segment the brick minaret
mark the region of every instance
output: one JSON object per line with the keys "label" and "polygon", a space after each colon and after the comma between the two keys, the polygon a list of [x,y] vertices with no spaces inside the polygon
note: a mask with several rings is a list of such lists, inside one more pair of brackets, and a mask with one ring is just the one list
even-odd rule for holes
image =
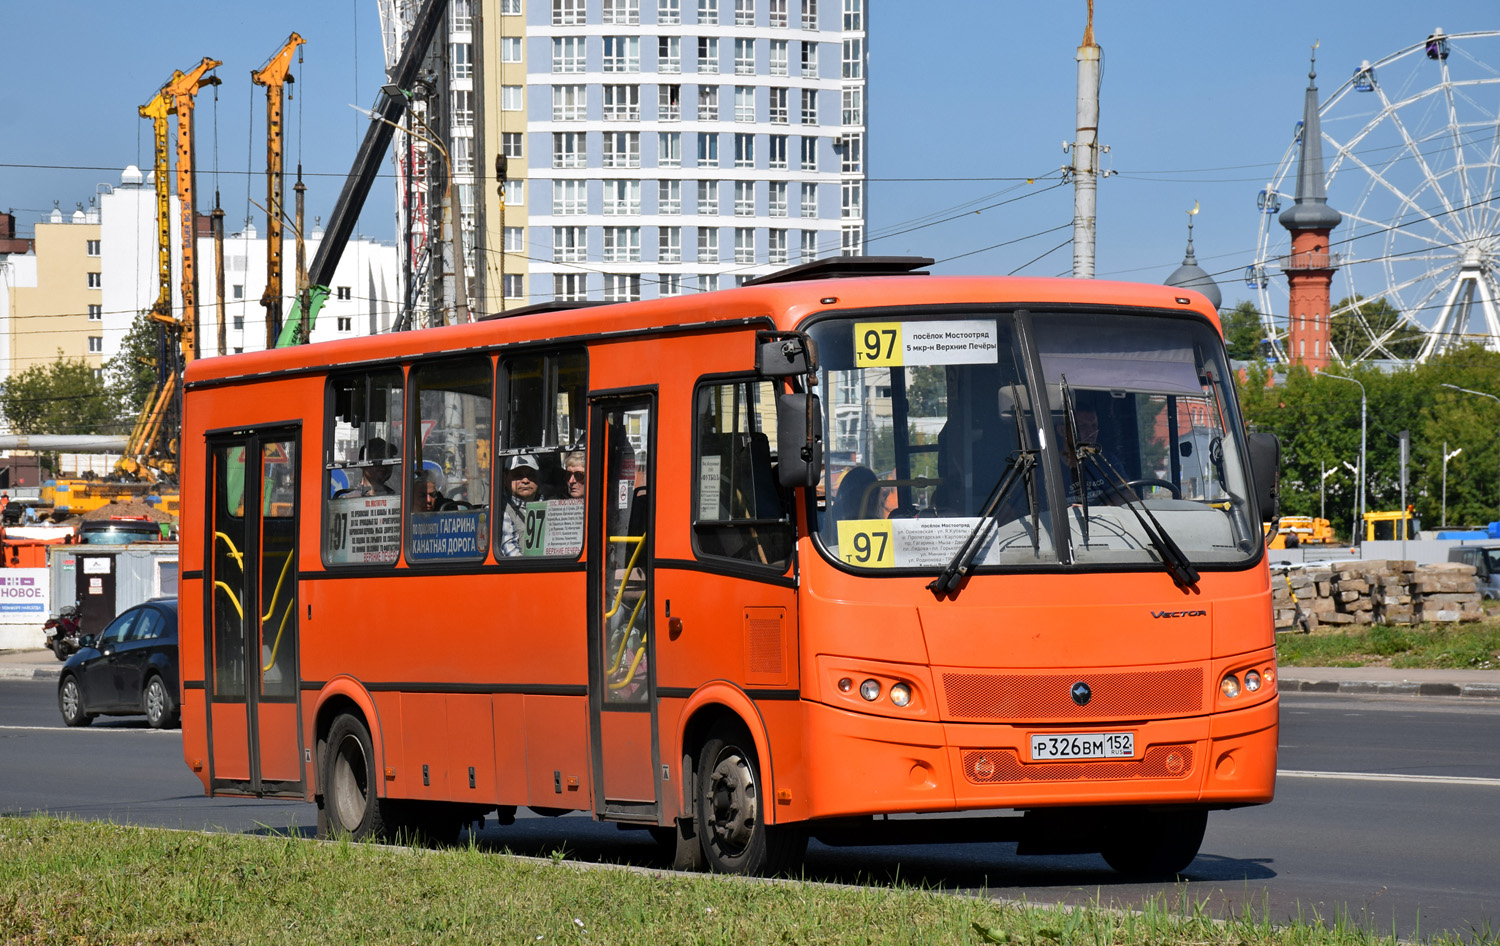
{"label": "brick minaret", "polygon": [[1315,67],[1314,63],[1306,93],[1295,203],[1280,214],[1279,221],[1291,234],[1291,254],[1282,260],[1282,269],[1289,282],[1288,331],[1286,339],[1286,355],[1290,363],[1302,363],[1315,373],[1332,363],[1329,348],[1330,336],[1331,282],[1338,261],[1329,248],[1330,232],[1342,221],[1342,215],[1327,204]]}

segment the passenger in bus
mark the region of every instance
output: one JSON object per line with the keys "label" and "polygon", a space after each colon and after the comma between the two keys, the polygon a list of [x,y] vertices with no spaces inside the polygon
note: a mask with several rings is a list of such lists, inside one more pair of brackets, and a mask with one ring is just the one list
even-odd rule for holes
{"label": "passenger in bus", "polygon": [[565,454],[563,458],[563,464],[566,494],[567,498],[583,498],[586,493],[586,455],[584,450],[575,450]]}
{"label": "passenger in bus", "polygon": [[[383,464],[363,466],[361,484],[349,491],[340,493],[358,496],[375,496],[394,495],[395,491],[388,483],[393,468]],[[388,443],[383,438],[375,437],[369,440],[365,446],[363,460],[368,461],[389,459],[394,454]]]}
{"label": "passenger in bus", "polygon": [[428,469],[422,471],[417,477],[416,500],[416,510],[425,512],[438,511],[446,500],[440,490],[438,479],[439,474],[434,470]]}
{"label": "passenger in bus", "polygon": [[877,518],[882,517],[878,502],[879,490],[871,488],[878,482],[875,474],[867,467],[857,466],[848,470],[839,481],[835,495],[834,512],[836,521]]}
{"label": "passenger in bus", "polygon": [[528,454],[512,457],[507,466],[505,481],[505,503],[501,539],[501,554],[505,556],[518,556],[522,554],[521,540],[525,530],[526,504],[540,500],[539,476],[540,464],[535,456]]}

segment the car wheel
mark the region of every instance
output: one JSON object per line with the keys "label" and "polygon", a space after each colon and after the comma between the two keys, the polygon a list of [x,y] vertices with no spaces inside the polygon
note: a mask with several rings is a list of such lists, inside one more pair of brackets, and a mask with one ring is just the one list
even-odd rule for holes
{"label": "car wheel", "polygon": [[148,682],[143,694],[143,704],[148,724],[153,728],[160,729],[170,728],[176,721],[177,715],[175,706],[160,676],[153,675]]}
{"label": "car wheel", "polygon": [[751,737],[741,727],[717,726],[700,750],[695,787],[696,824],[706,865],[713,872],[753,875],[781,873],[800,859],[808,836],[797,826],[774,826],[766,823],[768,803]]}
{"label": "car wheel", "polygon": [[58,693],[59,707],[65,724],[73,727],[88,726],[93,720],[93,715],[86,712],[83,706],[81,691],[76,678],[70,674],[61,681]]}
{"label": "car wheel", "polygon": [[355,840],[386,838],[386,802],[377,795],[378,782],[370,733],[363,721],[353,715],[343,714],[335,719],[329,732],[322,783],[325,795],[324,804],[328,833],[334,836],[347,836]]}
{"label": "car wheel", "polygon": [[1206,827],[1207,811],[1202,809],[1158,812],[1124,809],[1107,827],[1107,838],[1100,853],[1111,867],[1122,874],[1144,877],[1172,877],[1184,871],[1196,857],[1201,846]]}

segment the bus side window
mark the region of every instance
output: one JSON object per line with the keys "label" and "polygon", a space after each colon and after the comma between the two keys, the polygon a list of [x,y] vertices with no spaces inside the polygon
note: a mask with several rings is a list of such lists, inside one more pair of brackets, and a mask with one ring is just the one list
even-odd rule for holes
{"label": "bus side window", "polygon": [[778,482],[770,449],[776,438],[775,387],[770,381],[739,381],[705,384],[698,389],[695,402],[694,505],[693,528],[699,557],[722,557],[784,569],[789,562],[796,535]]}
{"label": "bus side window", "polygon": [[473,356],[423,364],[411,370],[411,418],[408,424],[408,488],[411,494],[407,527],[406,559],[411,565],[483,560],[488,550],[492,452],[491,419],[493,369],[488,357]]}
{"label": "bus side window", "polygon": [[332,438],[327,445],[323,486],[326,508],[323,549],[326,564],[393,564],[399,556],[402,495],[401,456],[404,383],[401,370],[395,367],[330,376],[330,415],[325,426]]}
{"label": "bus side window", "polygon": [[540,353],[529,352],[500,358],[499,373],[502,404],[499,414],[495,515],[497,557],[538,556],[577,558],[583,545],[585,479],[577,474],[587,470],[585,453],[588,379],[586,353],[581,349]]}

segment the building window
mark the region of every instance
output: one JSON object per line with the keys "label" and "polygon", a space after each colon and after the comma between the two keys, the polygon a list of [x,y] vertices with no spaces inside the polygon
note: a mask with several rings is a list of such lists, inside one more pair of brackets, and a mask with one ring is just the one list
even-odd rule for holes
{"label": "building window", "polygon": [[698,287],[700,292],[709,292],[716,291],[719,287],[719,278],[717,274],[700,274],[698,277]]}
{"label": "building window", "polygon": [[604,36],[603,41],[603,73],[640,72],[639,38],[631,36]]}
{"label": "building window", "polygon": [[773,181],[768,183],[768,214],[773,217],[785,217],[788,213],[788,183],[784,181]]}
{"label": "building window", "polygon": [[858,79],[863,77],[863,39],[856,37],[843,40],[842,78],[847,79]]}
{"label": "building window", "polygon": [[768,135],[768,168],[783,170],[788,169],[787,150],[788,135]]}
{"label": "building window", "polygon": [[473,146],[473,139],[468,137],[455,137],[450,142],[449,151],[453,164],[453,170],[455,174],[464,175],[472,175],[474,171]]}
{"label": "building window", "polygon": [[699,85],[698,90],[698,97],[697,120],[702,121],[717,121],[718,115],[719,87],[710,85]]}
{"label": "building window", "polygon": [[454,127],[472,127],[474,122],[473,92],[469,90],[455,90],[450,93],[452,106],[451,111],[452,122]]}
{"label": "building window", "polygon": [[818,217],[817,185],[813,183],[802,183],[800,197],[800,216],[804,218],[814,218]]}
{"label": "building window", "polygon": [[524,87],[519,85],[502,85],[501,90],[501,111],[522,111],[524,107]]}
{"label": "building window", "polygon": [[788,0],[768,0],[768,9],[769,25],[774,28],[786,28],[788,24]]}
{"label": "building window", "polygon": [[770,122],[774,123],[785,124],[789,122],[789,115],[788,102],[789,88],[772,87],[768,90],[769,104],[768,114]]}
{"label": "building window", "polygon": [[658,121],[678,121],[681,117],[681,85],[659,85],[658,90]]}
{"label": "building window", "polygon": [[553,180],[553,201],[552,212],[554,216],[579,215],[587,213],[586,182],[575,180]]}
{"label": "building window", "polygon": [[734,215],[739,216],[754,216],[754,183],[747,181],[735,181],[734,186]]}
{"label": "building window", "polygon": [[86,240],[86,254],[90,257],[98,257],[102,254],[100,250],[101,244],[101,240]]}
{"label": "building window", "polygon": [[681,181],[658,181],[658,202],[657,213],[667,215],[681,214]]}
{"label": "building window", "polygon": [[862,18],[862,11],[864,0],[843,0],[843,31],[863,31]]}
{"label": "building window", "polygon": [[504,277],[504,285],[503,289],[505,298],[510,299],[517,299],[524,298],[524,279],[522,274],[506,274]]}
{"label": "building window", "polygon": [[86,274],[87,288],[92,289],[102,289],[102,274],[98,272],[91,272]]}
{"label": "building window", "polygon": [[799,169],[806,171],[817,171],[817,163],[818,138],[811,136],[805,136],[800,139],[800,154]]}
{"label": "building window", "polygon": [[659,227],[659,239],[658,262],[681,262],[681,227]]}
{"label": "building window", "polygon": [[[473,75],[472,45],[467,43],[454,43],[450,45],[452,64],[452,79],[472,79]],[[502,59],[505,51],[505,46],[502,42]]]}
{"label": "building window", "polygon": [[554,298],[561,301],[583,301],[586,297],[586,274],[567,273],[567,274],[558,273],[553,275],[554,283]]}
{"label": "building window", "polygon": [[788,40],[774,40],[770,40],[769,66],[769,74],[776,76],[787,76],[789,72]]}
{"label": "building window", "polygon": [[340,286],[336,288],[336,300],[347,301],[352,300],[352,288],[348,286]]}
{"label": "building window", "polygon": [[806,78],[818,78],[818,43],[811,41],[804,41],[801,45],[801,75]]}
{"label": "building window", "polygon": [[500,11],[502,15],[522,15],[523,11],[523,5],[522,0],[501,0],[501,9]]}
{"label": "building window", "polygon": [[102,336],[88,336],[88,353],[102,353],[103,349],[103,340]]}
{"label": "building window", "polygon": [[818,30],[817,0],[802,0],[802,28],[809,30]]}
{"label": "building window", "polygon": [[702,73],[719,73],[719,56],[718,39],[714,37],[698,37],[698,59],[697,72]]}
{"label": "building window", "polygon": [[552,89],[552,120],[557,121],[583,121],[586,116],[586,85],[554,85]]}
{"label": "building window", "polygon": [[639,215],[641,211],[641,182],[637,180],[606,180],[602,182],[603,194],[603,213],[607,215]]}
{"label": "building window", "polygon": [[719,163],[718,135],[714,133],[699,133],[697,144],[697,165],[707,167],[716,167]]}
{"label": "building window", "polygon": [[862,181],[843,181],[841,185],[841,216],[846,219],[857,219],[863,217],[862,204]]}
{"label": "building window", "polygon": [[755,118],[754,88],[749,86],[735,86],[735,122],[754,122]]}
{"label": "building window", "polygon": [[239,284],[231,286],[231,298],[237,300],[243,299],[244,295],[244,286]]}
{"label": "building window", "polygon": [[639,8],[639,0],[603,0],[602,17],[602,23],[609,24],[635,25],[640,23]]}
{"label": "building window", "polygon": [[735,26],[754,26],[755,13],[754,0],[734,0],[735,14]]}
{"label": "building window", "polygon": [[641,297],[641,277],[637,274],[604,274],[604,300],[614,302],[626,302],[639,301]]}
{"label": "building window", "polygon": [[603,85],[603,116],[605,121],[640,121],[640,85]]}
{"label": "building window", "polygon": [[735,168],[754,168],[754,134],[736,133],[735,138]]}
{"label": "building window", "polygon": [[640,168],[640,132],[604,132],[603,168]]}
{"label": "building window", "polygon": [[754,263],[754,228],[735,228],[735,241],[734,262],[739,263]]}
{"label": "building window", "polygon": [[658,292],[661,297],[673,297],[682,295],[682,278],[680,273],[663,273],[658,275]]}
{"label": "building window", "polygon": [[552,0],[552,25],[583,25],[586,21],[585,0]]}
{"label": "building window", "polygon": [[553,258],[555,262],[584,262],[587,258],[587,227],[553,227]]}
{"label": "building window", "polygon": [[658,8],[657,23],[665,25],[681,24],[681,0],[658,0]]}
{"label": "building window", "polygon": [[523,157],[523,148],[524,134],[520,132],[501,132],[501,146],[502,154],[507,158],[519,159]]}
{"label": "building window", "polygon": [[603,253],[602,258],[604,262],[637,262],[641,260],[641,250],[640,241],[641,227],[604,227],[603,232]]}
{"label": "building window", "polygon": [[552,73],[583,73],[586,68],[586,46],[585,37],[579,36],[553,37]]}
{"label": "building window", "polygon": [[681,132],[659,132],[658,137],[658,166],[663,167],[680,167],[682,163],[681,154]]}
{"label": "building window", "polygon": [[770,228],[768,232],[768,262],[772,264],[784,264],[788,262],[788,255],[787,230],[778,228]]}
{"label": "building window", "polygon": [[88,321],[102,321],[102,305],[96,304],[88,304]]}
{"label": "building window", "polygon": [[697,260],[701,263],[719,263],[719,230],[715,227],[699,227],[697,235]]}
{"label": "building window", "polygon": [[737,75],[755,75],[754,39],[738,38],[734,40],[735,62],[734,70]]}
{"label": "building window", "polygon": [[817,89],[802,89],[801,94],[801,124],[806,125],[818,125]]}
{"label": "building window", "polygon": [[507,180],[502,183],[502,201],[506,204],[513,207],[524,205],[524,180]]}
{"label": "building window", "polygon": [[856,225],[846,225],[841,228],[841,248],[842,255],[861,255],[863,251],[863,228]]}
{"label": "building window", "polygon": [[524,252],[526,244],[524,227],[505,227],[503,232],[502,243],[504,251],[515,253]]}
{"label": "building window", "polygon": [[342,332],[348,332],[352,331],[352,317],[342,316],[337,318],[337,331]]}
{"label": "building window", "polygon": [[663,36],[658,38],[658,73],[681,73],[681,38],[676,36]]}
{"label": "building window", "polygon": [[508,63],[520,63],[523,59],[523,37],[501,37],[501,61]]}
{"label": "building window", "polygon": [[862,106],[863,94],[863,88],[859,86],[845,87],[842,91],[842,125],[863,125],[863,110]]}
{"label": "building window", "polygon": [[862,151],[863,135],[856,133],[842,136],[839,140],[839,148],[841,156],[841,173],[860,173],[862,168]]}
{"label": "building window", "polygon": [[816,230],[801,230],[800,235],[800,257],[802,262],[811,262],[817,259],[816,236]]}
{"label": "building window", "polygon": [[698,23],[704,25],[718,25],[718,18],[719,0],[698,0]]}
{"label": "building window", "polygon": [[451,29],[455,32],[472,32],[473,10],[472,0],[454,0],[451,6]]}
{"label": "building window", "polygon": [[243,331],[244,327],[244,320],[243,316],[234,316],[232,320],[232,328],[236,331]]}
{"label": "building window", "polygon": [[719,181],[699,181],[697,187],[697,213],[701,215],[719,215],[718,203]]}

